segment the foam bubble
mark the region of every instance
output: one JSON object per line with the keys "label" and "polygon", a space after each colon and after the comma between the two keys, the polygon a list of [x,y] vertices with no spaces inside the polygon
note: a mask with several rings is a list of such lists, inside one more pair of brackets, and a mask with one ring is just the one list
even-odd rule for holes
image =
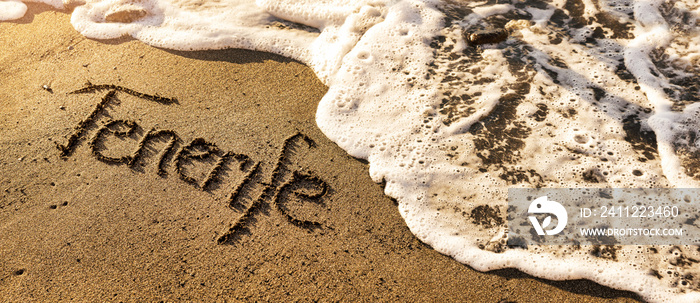
{"label": "foam bubble", "polygon": [[26,12],[27,8],[25,4],[20,1],[12,0],[4,0],[0,2],[0,21],[14,20],[23,17]]}

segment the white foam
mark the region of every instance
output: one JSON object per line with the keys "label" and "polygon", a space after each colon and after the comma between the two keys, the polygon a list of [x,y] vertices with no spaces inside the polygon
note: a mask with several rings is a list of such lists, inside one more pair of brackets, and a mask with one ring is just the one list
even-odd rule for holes
{"label": "white foam", "polygon": [[23,17],[27,10],[27,6],[20,1],[12,0],[4,0],[0,2],[0,21],[14,20]]}
{"label": "white foam", "polygon": [[[0,21],[4,21],[15,20],[23,17],[27,10],[27,6],[22,1],[18,0],[0,0]],[[64,9],[64,1],[72,1],[70,0],[28,0],[24,2],[30,2],[41,3],[49,5],[56,9]]]}
{"label": "white foam", "polygon": [[[144,0],[137,3],[124,0],[90,1],[75,8],[70,22],[86,37],[104,39],[130,35],[150,45],[180,50],[242,48],[272,52],[297,59],[310,66],[329,88],[319,105],[315,120],[323,132],[351,155],[370,160],[370,175],[376,182],[386,181],[385,193],[397,199],[400,212],[414,235],[435,249],[477,269],[484,270],[512,267],[545,279],[589,279],[610,287],[637,292],[649,301],[699,301],[700,267],[675,265],[679,255],[700,261],[700,254],[692,247],[655,247],[615,246],[615,257],[594,254],[591,247],[549,247],[511,248],[504,245],[507,227],[502,223],[485,224],[473,221],[472,211],[487,207],[505,216],[508,187],[698,187],[698,179],[687,170],[700,148],[700,141],[691,142],[699,128],[699,106],[668,91],[683,92],[682,77],[700,77],[700,35],[697,27],[682,25],[690,19],[696,26],[700,9],[692,0],[674,2],[671,7],[663,1],[583,1],[582,15],[562,20],[556,14],[575,14],[566,10],[565,1],[556,1],[539,8],[523,7],[519,3],[490,5],[473,2],[461,6],[451,2],[408,0],[347,1],[343,0],[314,1],[226,0],[207,2],[183,0]],[[509,39],[499,45],[468,46],[462,32],[502,26],[508,19],[499,19],[503,14],[525,16],[529,13],[531,22],[508,23]],[[125,10],[144,11],[128,23],[107,22],[107,16]],[[623,26],[613,33],[599,17],[602,12]],[[578,17],[587,22],[570,26]],[[625,27],[633,37],[625,37]]]}

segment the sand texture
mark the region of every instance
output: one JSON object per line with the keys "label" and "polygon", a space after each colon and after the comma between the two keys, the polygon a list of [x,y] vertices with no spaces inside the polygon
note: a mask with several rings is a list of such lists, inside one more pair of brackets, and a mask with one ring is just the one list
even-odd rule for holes
{"label": "sand texture", "polygon": [[176,52],[154,48],[130,39],[99,41],[85,39],[71,27],[69,12],[55,12],[42,5],[31,5],[25,18],[0,24],[0,248],[0,302],[57,301],[103,302],[202,301],[394,301],[415,302],[438,301],[463,302],[634,302],[634,294],[613,290],[585,281],[552,282],[536,279],[509,269],[481,274],[422,244],[408,231],[393,201],[382,193],[382,185],[371,182],[365,162],[350,157],[321,133],[313,122],[317,104],[327,90],[309,69],[296,61],[264,53],[239,50]]}

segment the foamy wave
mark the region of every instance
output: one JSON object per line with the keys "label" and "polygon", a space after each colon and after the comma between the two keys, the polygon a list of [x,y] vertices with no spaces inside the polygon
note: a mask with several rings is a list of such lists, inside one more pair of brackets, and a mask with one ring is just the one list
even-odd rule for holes
{"label": "foamy wave", "polygon": [[[506,196],[508,187],[699,187],[700,177],[700,104],[700,29],[700,6],[697,1],[568,0],[551,3],[537,0],[496,4],[491,2],[458,3],[451,1],[275,1],[107,0],[88,2],[75,8],[71,22],[84,36],[103,39],[129,35],[151,45],[181,50],[243,48],[272,52],[297,59],[310,66],[330,89],[319,104],[316,120],[323,132],[351,155],[369,160],[372,179],[386,182],[386,194],[398,199],[400,211],[413,234],[439,251],[479,270],[513,267],[538,277],[557,280],[586,278],[611,287],[637,292],[650,301],[700,301],[700,252],[693,246],[553,246],[514,248],[506,246]],[[475,42],[483,29],[503,29],[487,45],[469,45],[464,32]],[[8,20],[24,13],[18,10],[0,16]],[[9,7],[20,7],[17,2],[0,2]]]}
{"label": "foamy wave", "polygon": [[11,1],[0,1],[0,21],[13,20],[21,18],[25,14],[27,10],[27,6],[20,1],[9,0]]}

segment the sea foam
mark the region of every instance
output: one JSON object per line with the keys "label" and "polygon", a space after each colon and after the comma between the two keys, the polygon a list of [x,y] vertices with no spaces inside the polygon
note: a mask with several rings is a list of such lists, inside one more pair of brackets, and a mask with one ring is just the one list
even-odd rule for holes
{"label": "sea foam", "polygon": [[[700,301],[700,253],[695,246],[538,246],[512,248],[505,245],[507,230],[505,222],[508,187],[698,187],[700,182],[700,118],[700,29],[700,4],[694,0],[666,2],[621,0],[493,1],[469,2],[416,0],[374,1],[286,1],[90,0],[74,8],[71,21],[76,29],[89,38],[106,39],[129,35],[150,45],[179,50],[242,48],[271,52],[299,60],[312,68],[329,89],[317,108],[316,121],[323,132],[349,154],[369,160],[372,180],[386,182],[385,193],[399,201],[399,209],[411,231],[420,239],[442,253],[482,271],[511,267],[544,279],[589,279],[610,287],[636,292],[649,301]],[[510,37],[497,44],[469,46],[463,34],[489,28],[507,28]],[[0,19],[14,19],[24,14],[23,3],[0,1]],[[61,3],[48,3],[60,9]]]}
{"label": "sea foam", "polygon": [[27,6],[23,3],[18,1],[9,0],[11,1],[0,1],[0,21],[12,20],[21,18],[25,14],[27,10]]}

